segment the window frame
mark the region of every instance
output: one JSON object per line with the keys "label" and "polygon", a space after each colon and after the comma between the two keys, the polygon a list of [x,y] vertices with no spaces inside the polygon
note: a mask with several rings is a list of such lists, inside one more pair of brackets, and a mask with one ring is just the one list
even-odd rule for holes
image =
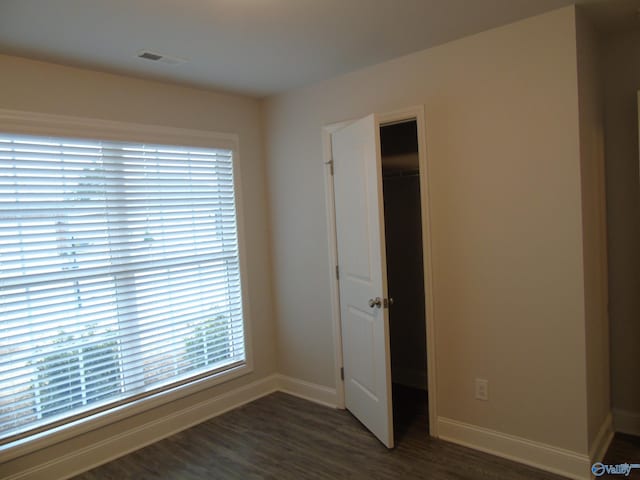
{"label": "window frame", "polygon": [[111,121],[87,118],[0,109],[0,131],[17,134],[81,138],[209,148],[229,149],[232,153],[232,161],[241,292],[243,316],[245,360],[244,364],[190,382],[120,406],[0,446],[0,455],[7,461],[99,428],[118,422],[128,417],[148,411],[253,372],[253,355],[251,325],[250,297],[246,261],[245,230],[239,145],[239,136],[234,133],[223,133],[146,124]]}

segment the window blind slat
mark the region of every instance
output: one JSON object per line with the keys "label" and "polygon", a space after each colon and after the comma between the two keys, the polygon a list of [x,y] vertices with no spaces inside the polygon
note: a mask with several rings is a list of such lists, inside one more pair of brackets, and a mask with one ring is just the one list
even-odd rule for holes
{"label": "window blind slat", "polygon": [[[184,265],[194,265],[214,259],[221,262],[232,260],[237,257],[227,254],[230,252],[219,252],[211,254],[204,253],[197,255],[182,256],[174,252],[161,260],[154,259],[152,255],[147,258],[136,258],[136,262],[131,262],[137,271],[141,272],[159,267],[174,268]],[[36,270],[35,266],[29,274],[20,268],[0,272],[0,285],[4,284],[2,277],[8,277],[12,282],[14,286],[21,286],[36,285],[54,281],[61,281],[70,278],[69,271],[52,271],[44,266]],[[78,269],[73,270],[74,275],[81,275],[85,277],[91,277],[102,275],[107,271],[115,275],[125,275],[129,271],[125,265],[118,264],[107,267],[105,262],[87,262]]]}
{"label": "window blind slat", "polygon": [[[87,381],[81,386],[74,384],[75,389],[66,388],[63,395],[58,394],[61,384],[68,383],[69,376],[62,375],[58,377],[58,381],[42,386],[36,383],[28,386],[28,390],[36,390],[43,399],[37,403],[38,409],[33,408],[33,396],[24,398],[21,402],[15,404],[16,409],[9,412],[0,413],[0,423],[17,415],[15,414],[27,415],[59,405],[63,405],[74,399],[78,402],[84,393],[84,404],[88,405],[108,397],[122,396],[123,381],[104,384],[104,378],[98,378],[107,375],[117,378],[113,370],[92,371],[89,376],[92,380]],[[199,373],[208,369],[215,369],[231,363],[235,366],[238,361],[243,361],[245,357],[241,353],[230,355],[228,351],[241,351],[242,342],[236,342],[228,349],[219,349],[203,355],[196,356],[191,355],[184,358],[187,363],[175,364],[170,370],[164,364],[155,371],[143,371],[128,378],[128,384],[144,384],[144,391],[155,389],[167,381],[167,370],[179,373],[171,375],[172,380],[185,376],[185,373]],[[65,408],[59,407],[55,410],[64,410]],[[50,416],[57,412],[49,412]]]}
{"label": "window blind slat", "polygon": [[[23,355],[16,355],[12,361],[3,362],[3,380],[12,381],[21,375],[25,370],[24,362],[19,364],[16,360],[23,360],[27,363],[38,361],[54,354],[64,354],[79,347],[90,347],[98,344],[103,341],[103,337],[96,338],[83,336],[86,330],[65,332],[70,337],[66,341],[52,345],[50,340],[57,340],[57,337],[39,337],[39,345],[35,346],[22,344],[17,346],[22,348]],[[175,326],[170,316],[154,320],[153,323],[147,322],[141,322],[138,326],[140,331],[136,331],[134,325],[124,329],[115,328],[99,335],[116,336],[119,343],[127,342],[144,337],[149,339],[157,331]],[[186,332],[195,325],[207,323],[207,319],[203,319],[201,311],[183,311],[185,325],[174,329],[175,332],[182,333]],[[234,325],[235,318],[240,316],[240,310],[239,305],[235,305],[226,313],[228,317],[218,320],[223,323],[227,321],[231,324],[229,332],[241,327]],[[73,334],[81,336],[74,338]],[[183,326],[185,330],[180,330]]]}
{"label": "window blind slat", "polygon": [[[47,248],[15,248],[3,255],[3,263],[7,276],[12,269],[23,269],[31,265],[42,265],[42,259],[48,260],[46,267],[52,267],[59,265],[70,266],[65,256],[73,256],[77,266],[81,262],[86,266],[88,262],[108,259],[127,258],[135,258],[139,259],[157,256],[158,253],[179,252],[184,252],[184,248],[190,247],[196,250],[227,250],[236,246],[223,240],[210,240],[213,235],[211,231],[203,234],[184,236],[160,236],[153,240],[141,240],[134,239],[129,242],[117,242],[113,244],[101,245],[81,244],[56,249],[56,243],[69,243],[65,242],[50,242]],[[50,250],[57,249],[61,257],[57,262],[51,261]],[[25,260],[25,255],[29,256],[30,260]],[[56,268],[49,268],[50,272]]]}
{"label": "window blind slat", "polygon": [[[83,338],[65,342],[63,346],[51,351],[41,353],[30,358],[27,366],[7,369],[3,372],[3,379],[0,383],[0,387],[22,384],[27,385],[33,382],[31,372],[33,365],[50,364],[57,365],[62,358],[73,357],[79,361],[82,352],[89,352],[97,350],[106,343],[109,343],[113,356],[117,356],[118,361],[124,363],[145,353],[143,362],[152,364],[154,360],[154,354],[161,348],[166,348],[177,343],[180,349],[188,347],[188,343],[199,336],[198,327],[208,328],[206,320],[193,321],[192,316],[189,325],[182,328],[145,337],[146,341],[142,343],[134,349],[128,348],[138,341],[131,332],[127,335],[120,335],[120,332],[114,332],[92,341]],[[220,333],[224,335],[224,340],[219,340],[219,342],[233,343],[233,337],[238,337],[242,341],[242,327],[234,325],[233,318],[224,319],[230,326],[218,329]],[[59,369],[49,366],[47,370],[47,381],[54,380]],[[212,341],[210,347],[215,345]],[[148,334],[150,329],[145,330]]]}
{"label": "window blind slat", "polygon": [[[114,234],[114,242],[136,235],[158,234],[164,231],[168,232],[177,231],[188,231],[185,227],[191,226],[196,231],[211,229],[233,233],[235,229],[233,216],[219,214],[215,217],[206,212],[195,212],[191,215],[179,214],[160,217],[156,214],[150,213],[145,218],[123,220],[119,219],[113,219],[109,223],[109,232]],[[103,239],[107,227],[107,223],[103,216],[98,215],[95,219],[90,216],[84,216],[77,218],[70,216],[67,225],[73,228],[78,239]],[[27,245],[45,239],[50,239],[55,233],[55,225],[47,222],[51,222],[51,217],[29,217],[20,220],[20,226],[24,228],[29,227],[33,232],[21,244]],[[7,226],[12,218],[5,214],[4,221],[6,226],[0,227],[0,244],[14,245],[13,234],[16,226]],[[185,222],[189,219],[190,223]]]}
{"label": "window blind slat", "polygon": [[[119,294],[119,307],[123,308],[127,301],[133,304],[156,301],[171,293],[178,297],[184,292],[191,292],[195,286],[206,287],[208,299],[214,299],[216,291],[225,292],[232,285],[239,287],[239,277],[225,277],[218,274],[204,276],[194,275],[195,279],[188,282],[183,276],[179,282],[150,281],[151,286],[141,288],[137,296],[138,290]],[[73,292],[69,292],[63,295],[56,295],[31,301],[27,304],[22,300],[7,302],[0,310],[3,315],[3,321],[8,321],[25,318],[49,311],[62,311],[77,306],[77,294]],[[108,287],[98,291],[94,290],[83,296],[83,305],[88,308],[109,305],[114,303],[113,295],[115,288],[112,282]],[[30,321],[29,326],[41,326],[38,322]],[[6,334],[11,335],[11,328],[7,326]],[[45,318],[43,325],[47,323]]]}
{"label": "window blind slat", "polygon": [[[193,322],[183,328],[164,332],[146,337],[146,341],[142,342],[140,347],[128,348],[138,340],[131,335],[123,336],[114,334],[88,342],[85,338],[66,341],[64,347],[56,349],[52,352],[35,355],[27,367],[8,369],[3,373],[3,379],[0,386],[4,387],[21,384],[30,384],[33,380],[29,373],[32,365],[36,365],[44,363],[54,365],[47,368],[47,381],[55,381],[62,370],[67,370],[66,366],[59,366],[60,360],[72,356],[72,360],[80,362],[82,356],[99,350],[105,343],[109,343],[113,355],[117,355],[118,361],[125,363],[137,357],[142,352],[146,352],[143,362],[152,366],[158,350],[163,348],[167,350],[178,341],[190,342],[198,336],[198,327],[208,328],[206,322],[201,320],[200,322]],[[214,342],[210,341],[210,347],[214,347],[219,343],[231,344],[235,336],[241,339],[243,330],[241,326],[236,326],[217,329],[225,337]],[[227,324],[234,325],[230,320],[225,320]],[[185,345],[180,344],[180,349]]]}
{"label": "window blind slat", "polygon": [[6,134],[0,133],[0,390],[0,442],[5,443],[82,416],[188,380],[244,362],[244,332],[238,251],[232,151],[226,150]]}
{"label": "window blind slat", "polygon": [[21,138],[17,135],[2,135],[0,139],[0,149],[10,151],[45,152],[59,154],[67,154],[60,160],[65,160],[77,154],[86,154],[98,157],[102,155],[112,155],[122,157],[143,157],[147,155],[152,158],[154,157],[170,159],[189,160],[205,159],[215,157],[231,158],[231,152],[227,150],[222,150],[187,147],[178,147],[174,149],[165,149],[159,146],[132,144],[128,146],[121,142],[91,141],[83,142],[59,142],[49,137],[25,136]]}
{"label": "window blind slat", "polygon": [[[226,263],[200,264],[169,272],[162,268],[143,272],[135,278],[121,278],[118,282],[120,289],[135,285],[139,287],[134,291],[130,289],[133,296],[138,291],[142,297],[147,290],[162,292],[162,288],[176,288],[176,283],[186,286],[190,285],[192,281],[205,280],[211,279],[231,282],[240,278],[237,274],[231,275],[227,274],[228,269]],[[68,282],[66,286],[58,284],[49,284],[31,293],[30,305],[40,305],[55,304],[58,298],[67,298],[70,293]],[[82,279],[82,287],[86,298],[92,298],[104,293],[111,294],[113,287],[113,278],[108,276],[86,280]],[[0,312],[18,310],[22,308],[28,309],[29,305],[24,305],[25,297],[24,289],[19,289],[13,292],[7,292],[0,297]],[[120,292],[120,297],[124,300],[129,299],[129,294]]]}

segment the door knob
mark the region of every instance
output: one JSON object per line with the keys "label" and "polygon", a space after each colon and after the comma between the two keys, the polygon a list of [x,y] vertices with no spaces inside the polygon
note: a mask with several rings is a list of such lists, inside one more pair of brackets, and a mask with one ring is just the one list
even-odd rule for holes
{"label": "door knob", "polygon": [[382,306],[382,301],[380,297],[376,297],[375,299],[369,299],[369,301],[368,303],[371,308],[378,307],[376,308],[381,308]]}

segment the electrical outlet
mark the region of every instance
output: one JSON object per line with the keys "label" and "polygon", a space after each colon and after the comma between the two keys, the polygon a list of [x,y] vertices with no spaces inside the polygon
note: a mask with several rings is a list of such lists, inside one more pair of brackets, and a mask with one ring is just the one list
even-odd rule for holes
{"label": "electrical outlet", "polygon": [[488,401],[489,394],[488,389],[488,380],[484,379],[476,378],[475,381],[475,398],[479,400]]}

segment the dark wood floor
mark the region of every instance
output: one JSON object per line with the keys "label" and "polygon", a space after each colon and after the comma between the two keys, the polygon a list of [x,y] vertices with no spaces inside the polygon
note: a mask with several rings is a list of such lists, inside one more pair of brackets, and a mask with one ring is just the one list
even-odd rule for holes
{"label": "dark wood floor", "polygon": [[[557,480],[561,478],[523,465],[446,442],[429,438],[425,433],[427,421],[424,396],[401,390],[394,390],[396,428],[396,448],[388,451],[348,412],[324,407],[281,393],[275,393],[78,476],[75,480],[172,479],[202,480],[207,479],[368,479],[495,480]],[[632,437],[615,439],[609,458],[627,462],[640,460],[640,444]]]}
{"label": "dark wood floor", "polygon": [[[615,465],[625,463],[633,463],[640,464],[640,437],[622,434],[617,433],[606,455],[603,463]],[[629,476],[619,477],[620,478],[640,480],[640,469],[634,469]],[[612,475],[606,476],[600,478],[615,478],[616,476]]]}

